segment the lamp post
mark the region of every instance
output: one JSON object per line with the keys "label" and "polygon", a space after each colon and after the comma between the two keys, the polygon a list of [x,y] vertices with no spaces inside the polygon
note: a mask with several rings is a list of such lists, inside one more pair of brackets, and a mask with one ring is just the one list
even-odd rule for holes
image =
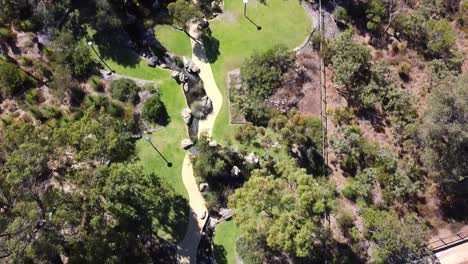
{"label": "lamp post", "polygon": [[249,0],[243,0],[244,6],[244,16],[246,16],[246,9],[248,1]]}
{"label": "lamp post", "polygon": [[98,57],[102,62],[109,70],[110,71],[106,74],[110,75],[114,72],[107,64],[99,55],[94,46],[94,43],[92,41],[88,41],[87,44],[90,48],[91,47]]}
{"label": "lamp post", "polygon": [[151,139],[148,135],[145,139],[156,151],[162,158],[166,163],[167,167],[172,167],[172,162],[169,162],[156,147],[152,144]]}

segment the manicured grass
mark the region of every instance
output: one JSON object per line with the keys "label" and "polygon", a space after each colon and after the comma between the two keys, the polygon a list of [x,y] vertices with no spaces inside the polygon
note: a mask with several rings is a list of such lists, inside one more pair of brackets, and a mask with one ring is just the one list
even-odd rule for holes
{"label": "manicured grass", "polygon": [[173,54],[182,56],[191,57],[192,55],[192,50],[190,40],[188,36],[184,32],[177,30],[172,27],[168,25],[158,25],[155,27],[156,37],[167,50]]}
{"label": "manicured grass", "polygon": [[211,21],[210,26],[213,38],[219,41],[219,51],[216,59],[216,54],[210,54],[213,61],[212,68],[216,82],[223,96],[223,106],[218,116],[215,124],[213,136],[219,142],[225,142],[226,137],[229,137],[233,128],[228,125],[229,119],[225,79],[227,72],[240,66],[243,60],[253,53],[255,50],[262,51],[266,50],[278,44],[283,44],[292,49],[301,44],[305,39],[311,27],[311,23],[304,9],[300,5],[298,1],[292,0],[267,0],[267,4],[263,5],[256,1],[249,1],[247,8],[247,16],[256,24],[262,27],[262,30],[257,30],[256,26],[243,16],[243,10],[244,6],[242,1],[234,0],[225,0],[224,13],[221,18]]}
{"label": "manicured grass", "polygon": [[235,243],[238,236],[238,228],[232,220],[220,224],[216,227],[214,241],[214,253],[217,263],[222,264],[233,264],[237,263],[236,260],[235,247]]}
{"label": "manicured grass", "polygon": [[[143,138],[137,141],[136,146],[137,154],[144,166],[145,173],[153,173],[165,181],[183,198],[174,207],[179,207],[174,210],[176,213],[171,215],[167,215],[167,221],[159,224],[162,226],[158,230],[158,235],[167,240],[174,242],[182,240],[185,233],[188,220],[189,207],[188,206],[188,195],[182,181],[181,173],[182,171],[182,164],[185,153],[179,146],[182,139],[188,137],[187,129],[180,113],[186,107],[186,103],[182,88],[170,77],[170,71],[157,68],[148,67],[145,62],[138,57],[135,53],[128,49],[122,48],[108,51],[104,62],[118,74],[148,80],[156,80],[161,95],[161,99],[165,105],[171,121],[164,127],[150,135],[152,143],[162,154],[166,159],[172,163],[172,167],[168,167],[165,161],[149,143]],[[94,48],[99,52],[98,47]]]}

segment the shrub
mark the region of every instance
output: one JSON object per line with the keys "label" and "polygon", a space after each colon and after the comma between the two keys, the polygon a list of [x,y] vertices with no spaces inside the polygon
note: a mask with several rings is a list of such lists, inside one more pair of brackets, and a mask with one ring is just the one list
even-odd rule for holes
{"label": "shrub", "polygon": [[151,122],[155,122],[161,124],[163,124],[167,122],[168,116],[167,111],[163,103],[158,95],[153,95],[145,101],[143,108],[142,115],[144,119]]}
{"label": "shrub", "polygon": [[331,110],[329,114],[331,114],[332,118],[332,122],[336,125],[349,125],[353,123],[354,118],[355,114],[355,110],[353,108],[345,107],[343,108],[337,108],[333,110]]}
{"label": "shrub", "polygon": [[450,22],[446,19],[438,20],[430,19],[427,25],[427,32],[429,40],[427,44],[428,50],[427,49],[428,54],[435,57],[439,57],[445,53],[449,53],[451,48],[454,46],[456,39],[455,33],[451,27]]}
{"label": "shrub", "polygon": [[410,65],[407,63],[402,63],[399,68],[399,72],[400,76],[407,76],[409,75]]}
{"label": "shrub", "polygon": [[13,64],[6,62],[0,61],[0,97],[7,98],[13,95],[23,89],[27,83],[28,80],[26,75],[17,67]]}
{"label": "shrub", "polygon": [[14,34],[7,28],[1,27],[0,30],[0,40],[2,40],[6,42],[9,42],[14,40]]}
{"label": "shrub", "polygon": [[118,80],[112,81],[110,85],[112,97],[119,100],[123,102],[127,102],[134,103],[137,101],[138,97],[138,93],[139,89],[135,82],[135,81],[128,79],[120,79]]}
{"label": "shrub", "polygon": [[23,66],[32,66],[33,64],[32,60],[24,56],[22,56],[19,61],[19,63]]}
{"label": "shrub", "polygon": [[122,116],[124,113],[124,107],[121,102],[115,101],[113,101],[109,103],[106,108],[107,112],[114,117],[122,117]]}
{"label": "shrub", "polygon": [[340,6],[336,7],[336,8],[333,13],[334,17],[338,20],[345,21],[347,21],[349,17],[348,16],[347,10],[343,7]]}
{"label": "shrub", "polygon": [[368,6],[366,11],[367,27],[370,31],[377,31],[381,26],[387,19],[388,15],[387,14],[386,1],[384,0],[371,0],[368,2]]}
{"label": "shrub", "polygon": [[353,200],[357,198],[354,188],[354,180],[351,179],[347,181],[342,191],[343,196],[348,199],[351,200]]}
{"label": "shrub", "polygon": [[354,225],[354,222],[355,218],[350,210],[343,208],[340,209],[339,208],[336,217],[337,222],[340,227],[344,232],[346,234],[348,234],[350,230]]}
{"label": "shrub", "polygon": [[101,92],[104,91],[104,84],[101,80],[99,76],[94,76],[96,75],[92,76],[91,76],[88,81],[88,85],[95,91]]}

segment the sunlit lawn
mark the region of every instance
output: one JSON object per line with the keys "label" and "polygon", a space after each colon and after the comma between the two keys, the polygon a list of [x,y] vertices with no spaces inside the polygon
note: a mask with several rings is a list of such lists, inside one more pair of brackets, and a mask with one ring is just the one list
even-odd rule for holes
{"label": "sunlit lawn", "polygon": [[[210,27],[212,32],[212,36],[219,41],[219,54],[214,63],[212,63],[212,69],[218,86],[223,96],[223,106],[216,120],[214,131],[214,137],[220,142],[225,142],[226,137],[234,130],[228,124],[229,119],[225,78],[228,71],[240,67],[242,61],[250,55],[256,50],[261,51],[268,49],[278,44],[283,44],[292,49],[301,44],[305,39],[311,26],[311,22],[305,11],[296,0],[266,0],[267,4],[263,5],[256,1],[250,1],[247,5],[247,16],[254,22],[252,23],[243,16],[243,2],[238,0],[225,0],[224,13],[221,18],[210,21]],[[259,31],[253,23],[254,23],[262,27]]]}
{"label": "sunlit lawn", "polygon": [[225,222],[220,224],[216,227],[214,241],[214,253],[217,263],[222,264],[233,264],[237,263],[236,258],[235,252],[235,248],[236,240],[238,236],[238,229],[233,220]]}
{"label": "sunlit lawn", "polygon": [[182,56],[191,57],[192,51],[190,40],[188,36],[184,32],[177,30],[172,27],[168,25],[157,25],[155,28],[156,37],[167,50],[173,54]]}
{"label": "sunlit lawn", "polygon": [[140,59],[135,53],[128,49],[122,48],[117,48],[107,52],[109,53],[105,58],[105,63],[118,74],[148,80],[153,80],[157,81],[160,94],[170,117],[170,121],[167,126],[163,127],[150,135],[153,144],[162,154],[166,159],[172,163],[172,167],[168,167],[166,163],[163,159],[144,138],[136,142],[137,154],[143,163],[145,172],[148,174],[153,173],[168,183],[177,193],[187,200],[179,204],[180,208],[179,212],[175,215],[168,215],[168,221],[164,225],[159,232],[162,237],[171,241],[181,240],[185,234],[186,227],[188,219],[188,195],[182,181],[181,173],[182,169],[182,164],[185,153],[179,146],[182,139],[188,137],[187,130],[180,113],[186,106],[185,98],[182,89],[170,76],[170,71],[157,68],[152,68],[147,66],[145,61]]}

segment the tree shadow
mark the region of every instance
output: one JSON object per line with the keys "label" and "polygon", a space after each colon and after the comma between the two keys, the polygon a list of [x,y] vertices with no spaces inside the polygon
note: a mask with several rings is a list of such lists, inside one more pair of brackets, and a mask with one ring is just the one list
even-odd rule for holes
{"label": "tree shadow", "polygon": [[216,260],[216,263],[221,264],[227,264],[227,252],[225,248],[221,245],[213,244],[213,250],[214,256]]}
{"label": "tree shadow", "polygon": [[212,63],[214,63],[217,59],[220,54],[219,48],[220,44],[219,40],[212,36],[211,32],[208,28],[208,32],[202,35],[201,39],[204,47],[206,56],[207,62]]}
{"label": "tree shadow", "polygon": [[170,201],[163,203],[160,212],[161,215],[157,218],[161,220],[158,226],[166,233],[172,236],[175,240],[180,241],[183,239],[185,234],[189,217],[190,208],[187,199],[186,199],[180,195],[175,194]]}
{"label": "tree shadow", "polygon": [[101,37],[97,36],[98,34],[93,35],[93,41],[99,46],[99,50],[94,50],[103,63],[105,64],[104,60],[110,59],[116,62],[116,63],[125,67],[131,67],[133,68],[137,66],[141,60],[137,53],[132,50],[132,49],[117,45],[115,45],[115,42],[110,42],[114,45],[110,45],[108,40],[107,41]]}

